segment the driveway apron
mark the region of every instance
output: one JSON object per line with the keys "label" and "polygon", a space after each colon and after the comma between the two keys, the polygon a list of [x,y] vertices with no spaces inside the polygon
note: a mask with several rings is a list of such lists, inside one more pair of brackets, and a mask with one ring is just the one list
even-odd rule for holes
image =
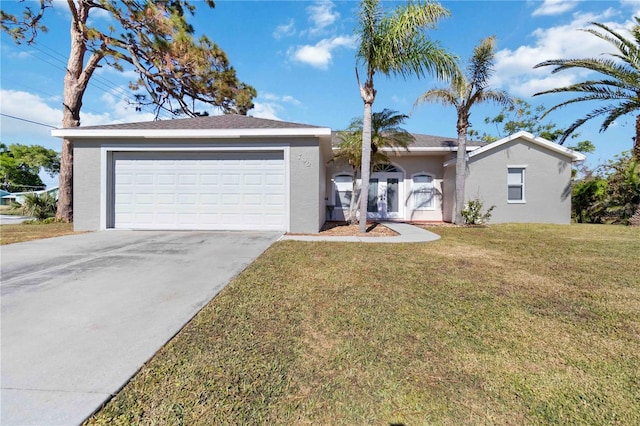
{"label": "driveway apron", "polygon": [[242,232],[211,232],[105,231],[2,246],[1,250],[1,411],[0,424],[5,425],[71,425],[81,423],[124,385],[132,375],[232,279],[280,237],[280,233]]}

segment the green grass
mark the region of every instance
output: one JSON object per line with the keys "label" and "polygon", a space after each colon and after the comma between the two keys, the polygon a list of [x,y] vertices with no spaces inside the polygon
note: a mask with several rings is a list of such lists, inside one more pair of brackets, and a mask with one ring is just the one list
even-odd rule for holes
{"label": "green grass", "polygon": [[100,411],[88,424],[393,424],[640,424],[640,229],[608,226],[581,226],[500,225],[487,228],[432,228],[443,237],[434,243],[393,245],[285,242],[275,244],[213,300]]}

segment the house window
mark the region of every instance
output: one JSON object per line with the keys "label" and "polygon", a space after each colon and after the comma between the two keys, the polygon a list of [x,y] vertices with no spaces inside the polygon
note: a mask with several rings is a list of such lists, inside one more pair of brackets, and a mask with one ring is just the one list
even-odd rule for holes
{"label": "house window", "polygon": [[508,202],[513,203],[525,203],[525,167],[508,167]]}
{"label": "house window", "polygon": [[339,209],[348,209],[350,206],[352,196],[353,184],[353,180],[352,176],[348,175],[339,175],[334,177],[334,199],[335,207]]}
{"label": "house window", "polygon": [[433,177],[425,174],[413,176],[412,191],[413,203],[414,209],[431,209],[435,207],[434,200],[435,192],[433,182]]}

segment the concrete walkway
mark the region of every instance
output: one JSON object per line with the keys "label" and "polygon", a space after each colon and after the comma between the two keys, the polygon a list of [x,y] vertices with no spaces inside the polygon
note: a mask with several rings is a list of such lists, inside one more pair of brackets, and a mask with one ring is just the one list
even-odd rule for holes
{"label": "concrete walkway", "polygon": [[264,232],[170,232],[148,231],[104,231],[1,246],[1,366],[0,425],[76,425],[81,423],[122,387],[139,369],[233,278],[275,241],[281,234]]}
{"label": "concrete walkway", "polygon": [[383,222],[383,225],[398,233],[400,235],[387,237],[370,237],[348,236],[297,235],[284,235],[279,240],[314,241],[341,242],[387,243],[414,243],[434,241],[440,239],[439,235],[410,224],[395,222]]}

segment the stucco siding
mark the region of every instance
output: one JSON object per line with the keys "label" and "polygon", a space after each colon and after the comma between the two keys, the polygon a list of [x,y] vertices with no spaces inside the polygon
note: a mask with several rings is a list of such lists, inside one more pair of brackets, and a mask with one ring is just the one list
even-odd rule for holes
{"label": "stucco siding", "polygon": [[[446,155],[440,154],[409,155],[400,153],[404,157],[390,155],[391,163],[402,171],[404,176],[402,183],[403,187],[402,208],[402,220],[417,221],[443,221],[442,202],[445,193],[443,187],[443,176],[444,170],[443,165]],[[433,178],[434,191],[434,204],[432,208],[414,208],[412,196],[413,175],[426,174]],[[343,174],[353,176],[353,169],[344,160],[335,160],[329,164],[325,181],[327,198],[327,205],[335,206],[335,194],[333,180],[335,176]],[[333,209],[332,220],[345,220],[346,211],[339,209]]]}
{"label": "stucco siding", "polygon": [[89,142],[75,141],[74,146],[73,202],[74,208],[74,231],[100,230],[101,206],[101,149],[99,145]]}
{"label": "stucco siding", "polygon": [[155,151],[180,152],[216,151],[220,150],[241,152],[262,151],[282,151],[287,164],[289,197],[288,202],[288,231],[300,233],[317,233],[324,220],[324,192],[319,180],[324,179],[324,164],[320,156],[318,138],[306,138],[290,138],[283,140],[265,138],[221,139],[209,140],[205,139],[197,141],[156,139],[78,140],[74,141],[74,229],[79,230],[96,230],[113,227],[113,199],[109,195],[112,185],[111,153],[122,151],[140,151],[151,152]]}
{"label": "stucco siding", "polygon": [[443,202],[442,206],[443,214],[443,221],[448,222],[453,222],[454,218],[455,200],[455,171],[456,169],[454,165],[447,166],[449,167],[444,167],[443,182],[442,189],[443,187]]}
{"label": "stucco siding", "polygon": [[289,167],[290,173],[289,179],[290,183],[290,232],[299,233],[317,233],[321,224],[320,199],[324,200],[324,195],[320,195],[320,174],[319,167],[325,167],[321,162],[317,139],[315,142],[297,143],[290,147],[290,163]]}
{"label": "stucco siding", "polygon": [[[490,223],[520,222],[570,224],[571,192],[570,184],[571,178],[571,162],[568,157],[523,140],[517,139],[492,150],[473,157],[468,162],[465,196],[465,200],[480,199],[486,208],[495,205]],[[507,187],[508,167],[520,167],[525,169],[524,203],[508,202]],[[455,166],[451,167],[455,173]]]}

